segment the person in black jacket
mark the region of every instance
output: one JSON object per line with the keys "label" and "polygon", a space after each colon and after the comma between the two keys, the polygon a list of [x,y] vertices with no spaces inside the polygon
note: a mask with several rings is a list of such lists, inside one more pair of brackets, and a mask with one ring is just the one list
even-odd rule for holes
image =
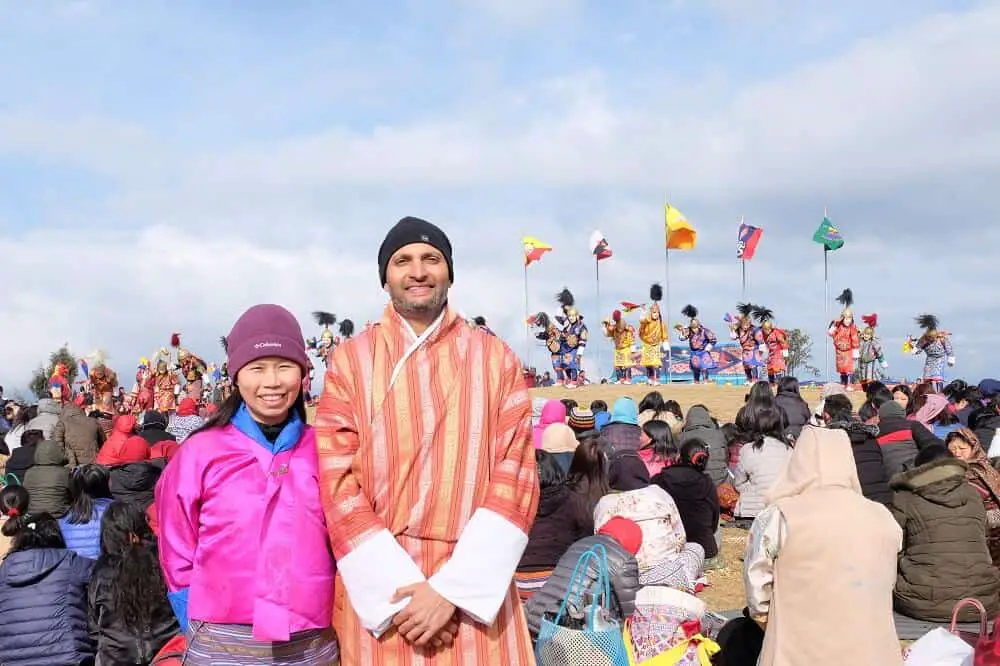
{"label": "person in black jacket", "polygon": [[7,462],[6,471],[7,476],[13,475],[19,484],[23,485],[27,470],[35,464],[35,456],[38,444],[44,440],[43,432],[38,429],[24,431],[21,436],[21,445],[14,450]]}
{"label": "person in black jacket", "polygon": [[827,428],[844,430],[850,439],[857,472],[863,495],[868,499],[888,505],[892,500],[892,492],[889,487],[889,478],[884,465],[882,450],[878,443],[879,427],[872,425],[866,425],[853,417],[853,407],[849,397],[837,394],[827,398],[824,404],[823,418]]}
{"label": "person in black jacket", "polygon": [[5,666],[75,666],[92,663],[95,651],[88,632],[86,602],[86,590],[94,562],[66,549],[58,522],[49,513],[16,515],[3,524],[3,535],[14,537],[11,550],[0,565],[0,659]]}
{"label": "person in black jacket", "polygon": [[150,446],[152,446],[165,440],[176,441],[175,436],[167,432],[168,420],[164,414],[155,410],[149,410],[143,413],[140,425],[137,430],[138,435],[145,439]]}
{"label": "person in black jacket", "polygon": [[140,507],[133,503],[116,501],[107,508],[101,522],[101,555],[94,568],[88,591],[89,622],[91,634],[97,648],[96,666],[110,666],[120,664],[149,664],[164,645],[181,630],[166,596],[166,588],[159,565],[155,538]]}
{"label": "person in black jacket", "polygon": [[805,400],[801,396],[798,378],[785,376],[781,378],[777,385],[777,391],[774,401],[785,417],[784,423],[786,436],[793,442],[797,439],[802,429],[811,419],[811,411]]}
{"label": "person in black jacket", "polygon": [[698,543],[704,548],[706,561],[719,555],[719,546],[714,535],[719,526],[720,508],[717,489],[711,479],[704,473],[709,461],[710,455],[707,445],[697,438],[691,438],[681,447],[680,462],[672,467],[666,468],[652,478],[652,483],[664,489],[676,503],[688,542]]}

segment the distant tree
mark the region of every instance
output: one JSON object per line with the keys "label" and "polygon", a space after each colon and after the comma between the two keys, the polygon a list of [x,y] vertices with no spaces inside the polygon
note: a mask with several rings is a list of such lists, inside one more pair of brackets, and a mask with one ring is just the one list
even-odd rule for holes
{"label": "distant tree", "polygon": [[789,347],[789,355],[787,359],[787,375],[798,377],[800,371],[816,378],[821,374],[820,370],[811,364],[813,343],[810,335],[797,328],[786,331]]}
{"label": "distant tree", "polygon": [[67,369],[67,381],[72,386],[78,374],[78,361],[69,351],[67,345],[64,345],[50,354],[48,365],[44,366],[40,365],[33,373],[29,387],[38,399],[49,397],[49,380],[57,363],[63,363]]}

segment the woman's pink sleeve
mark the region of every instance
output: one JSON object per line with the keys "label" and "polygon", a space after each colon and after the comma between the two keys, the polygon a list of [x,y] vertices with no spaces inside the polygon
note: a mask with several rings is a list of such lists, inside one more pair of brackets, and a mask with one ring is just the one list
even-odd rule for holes
{"label": "woman's pink sleeve", "polygon": [[198,540],[200,517],[202,466],[197,447],[189,444],[179,449],[174,457],[165,468],[157,484],[155,491],[156,512],[159,529],[159,557],[168,591],[175,592],[189,587]]}

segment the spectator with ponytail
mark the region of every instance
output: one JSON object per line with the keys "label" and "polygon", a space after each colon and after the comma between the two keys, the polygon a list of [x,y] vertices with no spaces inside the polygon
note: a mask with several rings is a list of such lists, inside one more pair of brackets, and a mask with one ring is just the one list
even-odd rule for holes
{"label": "spectator with ponytail", "polygon": [[179,633],[180,629],[167,597],[167,591],[159,565],[155,539],[141,507],[133,502],[114,501],[106,510],[101,521],[101,553],[92,575],[88,592],[90,626],[96,636],[97,665],[136,664],[149,664],[164,645]]}
{"label": "spectator with ponytail", "polygon": [[91,463],[75,468],[71,471],[69,485],[71,504],[68,514],[59,520],[60,526],[67,548],[86,558],[97,560],[100,554],[101,534],[101,517],[112,501],[109,485],[110,476],[108,470],[100,465]]}
{"label": "spectator with ponytail", "polygon": [[707,446],[701,439],[693,438],[686,441],[682,447],[678,464],[666,468],[651,479],[652,483],[661,487],[671,496],[676,504],[688,541],[700,544],[704,548],[706,560],[710,560],[719,554],[719,547],[714,535],[719,525],[720,511],[718,495],[715,484],[704,472],[710,460],[710,454]]}
{"label": "spectator with ponytail", "polygon": [[27,512],[29,504],[29,493],[20,485],[9,485],[0,490],[0,557],[6,556],[12,544],[12,539],[3,532],[2,527],[8,520]]}
{"label": "spectator with ponytail", "polygon": [[0,565],[0,658],[5,666],[72,666],[93,663],[94,650],[88,631],[86,603],[87,587],[94,562],[66,549],[58,521],[48,513],[30,514],[18,512],[3,524],[2,533],[13,539],[10,551]]}

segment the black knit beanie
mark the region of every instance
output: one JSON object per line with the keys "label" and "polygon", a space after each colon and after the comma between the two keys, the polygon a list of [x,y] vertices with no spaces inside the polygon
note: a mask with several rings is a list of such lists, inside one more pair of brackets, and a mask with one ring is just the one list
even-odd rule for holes
{"label": "black knit beanie", "polygon": [[452,256],[452,247],[448,238],[442,230],[430,222],[419,218],[409,216],[400,220],[388,232],[379,249],[378,257],[380,284],[386,285],[387,265],[392,256],[404,246],[417,243],[425,243],[440,251],[443,255],[448,268],[449,281],[453,283],[454,279]]}

